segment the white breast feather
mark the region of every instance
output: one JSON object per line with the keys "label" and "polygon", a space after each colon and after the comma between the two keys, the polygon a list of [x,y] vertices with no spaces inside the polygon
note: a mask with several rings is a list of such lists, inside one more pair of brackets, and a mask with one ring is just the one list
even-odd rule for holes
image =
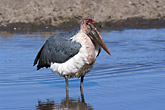
{"label": "white breast feather", "polygon": [[[82,47],[81,47],[79,52],[73,57],[71,58],[67,61],[63,63],[51,63],[50,69],[51,68],[53,72],[58,73],[62,76],[74,74],[75,75],[77,75],[81,68],[85,65],[89,64],[88,59],[88,53],[86,48],[86,44],[85,35],[80,29],[79,33],[72,37],[72,41],[75,41],[81,43]],[[97,45],[96,50],[96,55],[97,57],[99,47]],[[90,69],[94,66],[92,65],[89,69]],[[80,36],[82,37],[79,37]]]}

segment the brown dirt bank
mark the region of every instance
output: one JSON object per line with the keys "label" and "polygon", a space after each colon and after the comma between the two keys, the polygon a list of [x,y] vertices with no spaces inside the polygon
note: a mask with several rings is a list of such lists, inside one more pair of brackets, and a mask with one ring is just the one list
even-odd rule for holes
{"label": "brown dirt bank", "polygon": [[39,30],[65,29],[69,29],[79,25],[81,19],[85,17],[89,17],[93,19],[98,25],[98,27],[103,28],[119,29],[128,28],[158,28],[165,27],[165,4],[164,0],[96,0],[92,1],[86,0],[0,0],[0,30],[10,30],[8,31],[17,30],[21,30],[19,31],[26,30],[30,31]]}

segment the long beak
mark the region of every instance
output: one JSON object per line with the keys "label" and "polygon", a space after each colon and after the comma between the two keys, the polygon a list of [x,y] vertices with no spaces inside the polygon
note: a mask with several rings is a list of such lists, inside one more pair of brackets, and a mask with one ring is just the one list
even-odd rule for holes
{"label": "long beak", "polygon": [[97,30],[94,26],[92,26],[93,30],[89,33],[90,37],[92,37],[93,40],[97,43],[110,55],[111,55],[110,51],[109,51],[107,46],[106,45],[104,41]]}
{"label": "long beak", "polygon": [[110,55],[111,55],[110,51],[109,51],[107,46],[106,45],[104,41],[97,30],[96,31],[97,35],[96,40],[99,45]]}

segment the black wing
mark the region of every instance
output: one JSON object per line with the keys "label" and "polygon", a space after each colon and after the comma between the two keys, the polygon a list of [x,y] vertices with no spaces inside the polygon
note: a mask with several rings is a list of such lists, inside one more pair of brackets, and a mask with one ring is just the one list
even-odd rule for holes
{"label": "black wing", "polygon": [[74,32],[76,33],[72,32],[64,33],[60,33],[56,35],[54,35],[49,38],[48,39],[38,53],[34,61],[34,62],[33,66],[37,64],[38,61],[37,70],[38,70],[43,67],[50,67],[51,63],[55,63],[53,62],[59,63],[63,63],[78,53],[80,48],[81,48],[81,44],[77,42],[71,40],[70,38],[75,35],[76,35],[77,31]]}

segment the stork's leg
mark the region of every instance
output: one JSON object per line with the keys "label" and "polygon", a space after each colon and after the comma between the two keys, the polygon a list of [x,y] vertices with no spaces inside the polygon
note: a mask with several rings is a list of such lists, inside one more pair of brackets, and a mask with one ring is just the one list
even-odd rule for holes
{"label": "stork's leg", "polygon": [[84,76],[81,76],[80,89],[83,89],[83,84]]}
{"label": "stork's leg", "polygon": [[81,96],[82,102],[85,102],[83,90],[83,84],[84,76],[81,76],[81,80],[80,85]]}
{"label": "stork's leg", "polygon": [[65,76],[66,88],[66,92],[67,94],[69,89],[68,88],[68,76]]}
{"label": "stork's leg", "polygon": [[69,94],[68,81],[68,76],[65,76],[66,88],[66,104],[67,108],[69,104]]}

